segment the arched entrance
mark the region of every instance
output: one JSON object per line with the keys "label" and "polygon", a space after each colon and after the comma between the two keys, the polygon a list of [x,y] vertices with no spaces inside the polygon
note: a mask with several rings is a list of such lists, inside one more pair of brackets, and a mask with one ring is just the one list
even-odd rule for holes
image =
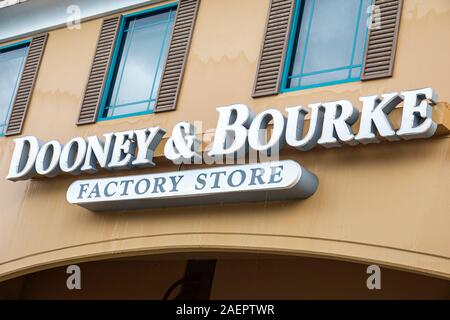
{"label": "arched entrance", "polygon": [[369,290],[367,286],[367,270],[368,264],[342,261],[323,258],[251,253],[186,252],[180,253],[153,255],[142,255],[123,258],[92,261],[77,264],[80,268],[81,289],[68,290],[67,280],[74,272],[67,273],[67,266],[60,266],[23,275],[0,283],[0,299],[450,299],[450,281],[393,269],[381,267],[380,281],[381,289]]}

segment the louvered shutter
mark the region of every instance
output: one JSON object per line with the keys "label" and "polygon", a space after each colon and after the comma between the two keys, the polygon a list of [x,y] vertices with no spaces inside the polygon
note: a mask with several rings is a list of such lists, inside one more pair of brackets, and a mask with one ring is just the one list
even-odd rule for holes
{"label": "louvered shutter", "polygon": [[369,31],[361,80],[365,80],[378,79],[392,76],[393,72],[397,41],[402,7],[402,0],[375,0],[373,8],[372,27]]}
{"label": "louvered shutter", "polygon": [[184,70],[195,22],[199,6],[200,0],[180,0],[178,8],[170,44],[164,69],[161,79],[156,105],[154,111],[161,112],[175,110]]}
{"label": "louvered shutter", "polygon": [[112,58],[112,54],[114,49],[121,17],[119,16],[116,16],[104,19],[98,40],[96,50],[91,68],[90,73],[78,119],[77,124],[80,125],[95,123],[96,122],[99,110],[108,72]]}
{"label": "louvered shutter", "polygon": [[48,34],[44,34],[33,37],[28,52],[25,64],[22,73],[12,109],[8,121],[7,128],[5,134],[7,136],[16,135],[22,132],[23,125],[29,104],[30,104],[31,97],[42,58],[48,36]]}
{"label": "louvered shutter", "polygon": [[266,26],[264,39],[260,55],[260,58],[252,96],[255,97],[265,96],[278,94],[281,80],[284,59],[288,40],[291,21],[295,0],[272,0],[270,7],[269,14]]}

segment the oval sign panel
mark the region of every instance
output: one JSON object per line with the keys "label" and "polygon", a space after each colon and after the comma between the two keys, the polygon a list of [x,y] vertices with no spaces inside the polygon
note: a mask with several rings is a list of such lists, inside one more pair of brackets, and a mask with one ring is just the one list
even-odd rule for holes
{"label": "oval sign panel", "polygon": [[310,196],[316,191],[318,184],[318,178],[295,161],[287,160],[282,161],[191,170],[97,179],[79,180],[71,184],[67,192],[67,199],[69,203],[76,204],[93,211],[136,209],[161,207],[182,206],[228,202],[246,202],[297,199],[304,199]]}

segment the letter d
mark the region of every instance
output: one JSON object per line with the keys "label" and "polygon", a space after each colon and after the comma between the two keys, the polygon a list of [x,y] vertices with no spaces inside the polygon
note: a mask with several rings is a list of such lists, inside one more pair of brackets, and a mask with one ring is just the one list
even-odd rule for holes
{"label": "letter d", "polygon": [[36,174],[35,169],[35,163],[37,155],[42,144],[42,142],[33,136],[24,137],[15,139],[15,147],[11,161],[8,176],[5,178],[12,181],[24,180],[29,179]]}

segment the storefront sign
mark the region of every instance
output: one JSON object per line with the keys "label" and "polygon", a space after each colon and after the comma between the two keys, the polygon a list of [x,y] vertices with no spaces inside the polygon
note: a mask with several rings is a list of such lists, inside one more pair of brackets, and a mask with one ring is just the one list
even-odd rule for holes
{"label": "storefront sign", "polygon": [[234,166],[218,167],[207,169],[189,170],[155,174],[140,175],[111,178],[84,180],[77,181],[71,184],[67,192],[68,203],[77,204],[93,211],[133,209],[159,207],[184,206],[228,202],[244,202],[295,199],[303,199],[309,197],[316,191],[318,183],[317,177],[294,161],[284,161]]}
{"label": "storefront sign", "polygon": [[[338,147],[344,144],[351,145],[375,143],[381,139],[392,140],[426,138],[433,136],[438,126],[432,119],[432,107],[436,98],[431,87],[419,90],[360,98],[363,104],[361,113],[347,100],[313,104],[309,105],[309,110],[301,106],[286,108],[287,118],[278,109],[270,109],[255,115],[247,106],[239,104],[217,108],[219,115],[213,145],[207,156],[221,158],[225,156],[234,158],[244,155],[250,150],[263,154],[273,154],[287,144],[301,151],[307,151],[318,145],[328,148]],[[34,136],[28,136],[15,139],[16,144],[7,178],[13,181],[30,179],[35,176],[54,177],[62,172],[77,175],[82,172],[95,173],[99,167],[106,169],[125,169],[133,167],[154,167],[153,155],[166,131],[158,126],[144,129],[104,134],[102,138],[92,136],[85,139],[81,137],[74,138],[64,145],[56,141],[44,143]],[[196,137],[196,129],[191,123],[181,122],[174,127],[173,131],[164,148],[164,155],[175,163],[198,163],[202,156],[198,149],[201,142]],[[395,132],[388,116],[396,106],[403,102],[403,111],[400,129]],[[307,133],[303,136],[305,117],[310,113],[310,123]],[[273,126],[270,138],[266,140],[266,129],[271,121]],[[355,134],[351,126],[360,118],[359,132]]]}
{"label": "storefront sign", "polygon": [[[432,119],[432,108],[437,100],[431,87],[417,90],[359,98],[362,103],[361,113],[349,100],[310,104],[307,109],[301,106],[286,108],[286,115],[274,108],[256,114],[245,105],[237,104],[217,108],[219,117],[211,147],[206,153],[209,158],[217,161],[207,163],[199,148],[202,142],[197,137],[196,127],[188,122],[180,122],[174,128],[164,147],[164,156],[176,164],[184,163],[207,164],[222,163],[223,159],[241,159],[249,153],[256,154],[255,160],[264,156],[276,156],[284,146],[288,145],[300,151],[307,151],[318,145],[328,148],[350,145],[376,143],[382,140],[394,141],[432,137],[438,126]],[[54,177],[62,173],[77,175],[84,172],[93,174],[101,168],[109,170],[149,167],[154,167],[153,156],[166,131],[158,126],[145,129],[108,133],[100,137],[92,136],[87,138],[77,137],[63,145],[56,140],[45,143],[33,136],[17,138],[7,179],[14,181],[30,179],[36,176]],[[196,190],[197,180],[203,171],[214,175],[215,169],[205,169],[200,171],[184,172],[180,182],[176,180],[182,173],[105,179],[73,183],[68,194],[68,201],[90,208],[107,208],[113,201],[116,206],[149,207],[170,199],[173,204],[183,203],[185,205],[208,201],[226,201],[223,196],[216,197],[217,193],[230,195],[230,191],[225,182],[216,188],[205,183],[205,190]],[[249,186],[239,185],[236,189],[244,189],[244,194],[252,193],[251,200],[269,192],[268,186],[276,188],[269,190],[287,189],[286,178],[279,185],[259,184]],[[399,104],[403,104],[400,128],[395,131],[388,116]],[[129,195],[118,191],[113,195],[107,196],[113,187],[128,186],[127,179],[131,179]],[[164,186],[164,193],[158,185],[162,181],[175,187],[179,184],[184,187],[170,193],[170,187]],[[310,186],[304,190],[293,188],[300,194],[295,198],[303,198],[303,191],[315,189]],[[360,119],[359,131],[355,133],[352,126]],[[304,130],[305,119],[308,114],[310,119],[308,129]],[[229,174],[238,167],[220,169]],[[247,178],[253,169],[242,169]],[[241,194],[235,194],[232,199],[240,199]],[[270,123],[272,128],[269,135],[267,130]],[[303,174],[306,169],[297,169]],[[81,195],[79,200],[75,195]]]}

